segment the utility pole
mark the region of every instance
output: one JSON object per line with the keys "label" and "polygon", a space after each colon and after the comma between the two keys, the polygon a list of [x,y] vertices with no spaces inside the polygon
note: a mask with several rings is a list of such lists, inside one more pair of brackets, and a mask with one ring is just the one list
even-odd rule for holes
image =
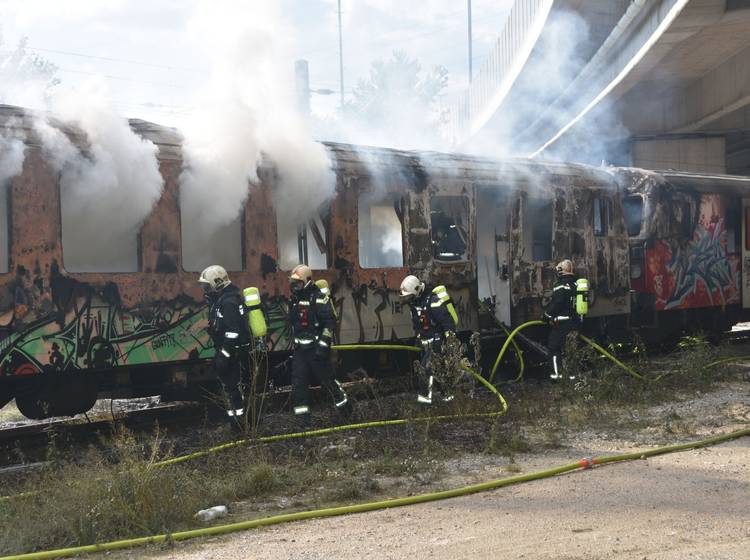
{"label": "utility pole", "polygon": [[343,112],[344,104],[344,84],[343,61],[343,50],[342,27],[342,23],[341,0],[338,0],[338,21],[339,43],[339,54],[340,76],[340,99],[341,109]]}
{"label": "utility pole", "polygon": [[300,59],[300,60],[295,61],[295,86],[297,97],[297,101],[298,107],[302,115],[309,119],[311,111],[310,103],[309,70],[307,60]]}
{"label": "utility pole", "polygon": [[468,16],[468,78],[470,84],[473,78],[472,63],[472,21],[471,0],[467,0]]}
{"label": "utility pole", "polygon": [[295,60],[295,92],[298,108],[302,116],[308,120],[311,116],[311,98],[312,94],[325,95],[330,95],[335,94],[334,90],[323,88],[311,89],[309,79],[309,68],[308,61],[303,59]]}

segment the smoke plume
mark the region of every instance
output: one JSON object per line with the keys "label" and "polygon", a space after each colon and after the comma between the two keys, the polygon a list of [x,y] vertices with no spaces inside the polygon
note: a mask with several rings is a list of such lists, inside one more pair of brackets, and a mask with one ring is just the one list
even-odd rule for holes
{"label": "smoke plume", "polygon": [[181,178],[181,200],[183,227],[183,267],[190,270],[198,270],[210,264],[221,264],[233,271],[242,268],[241,234],[238,219],[250,192],[250,184],[258,181],[257,171],[263,159],[271,162],[277,172],[274,200],[279,222],[304,223],[334,194],[335,182],[324,146],[313,141],[306,116],[299,111],[294,95],[293,62],[283,38],[291,36],[278,12],[277,3],[267,2],[205,2],[198,4],[190,24],[190,35],[202,37],[214,72],[205,80],[210,86],[199,95],[197,115],[183,128],[184,136],[183,153],[185,168]]}
{"label": "smoke plume", "polygon": [[68,271],[95,272],[138,271],[138,231],[161,195],[163,184],[156,157],[158,149],[151,141],[143,139],[133,132],[124,118],[118,115],[106,101],[107,96],[100,82],[92,82],[75,95],[60,96],[54,100],[52,108],[56,119],[81,131],[85,139],[83,148],[74,144],[68,135],[50,123],[49,117],[40,117],[34,124],[51,167],[60,173],[61,206],[64,266]]}

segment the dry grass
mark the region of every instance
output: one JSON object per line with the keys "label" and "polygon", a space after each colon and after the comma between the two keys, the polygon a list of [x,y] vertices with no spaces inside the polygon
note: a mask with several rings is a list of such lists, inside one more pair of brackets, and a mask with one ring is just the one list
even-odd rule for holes
{"label": "dry grass", "polygon": [[[230,504],[230,511],[253,511],[263,515],[270,510],[331,505],[401,494],[420,486],[440,487],[446,460],[467,453],[485,452],[507,457],[506,473],[518,473],[514,455],[563,446],[566,431],[577,431],[582,427],[615,425],[627,415],[612,412],[637,411],[650,404],[672,400],[681,391],[708,388],[712,382],[727,375],[721,367],[709,374],[701,367],[725,351],[704,344],[700,338],[686,339],[669,358],[670,367],[682,370],[653,385],[637,381],[592,354],[583,352],[567,366],[576,368],[576,382],[515,385],[501,389],[511,406],[507,415],[492,419],[467,419],[441,423],[427,422],[258,446],[243,447],[169,468],[158,468],[154,463],[174,454],[159,432],[139,437],[124,431],[86,451],[65,449],[63,444],[50,446],[50,468],[29,476],[24,483],[0,482],[0,495],[33,489],[43,492],[30,498],[0,503],[0,554],[13,554],[186,529],[199,525],[193,516],[197,510],[219,504]],[[377,382],[363,384],[356,420],[422,416],[427,412],[417,407],[411,394],[387,394]],[[436,406],[430,413],[464,413],[497,411],[499,402],[493,395],[478,390],[457,375],[454,387],[457,397],[451,404]],[[664,431],[678,435],[689,433],[691,423],[675,415],[664,420]],[[645,356],[634,358],[643,374],[654,376],[665,368],[663,364],[651,364]],[[227,435],[223,430],[217,430],[192,443],[195,448],[208,447]],[[447,368],[457,356],[455,347],[439,368]],[[641,421],[633,413],[631,427]]]}

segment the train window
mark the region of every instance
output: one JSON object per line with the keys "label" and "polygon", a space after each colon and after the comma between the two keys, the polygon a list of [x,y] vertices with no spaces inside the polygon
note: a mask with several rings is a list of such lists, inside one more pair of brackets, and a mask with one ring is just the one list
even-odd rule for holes
{"label": "train window", "polygon": [[725,208],[725,217],[727,248],[727,253],[732,254],[740,252],[740,238],[741,234],[740,227],[740,214],[738,210],[741,206],[738,199],[731,199],[731,201]]}
{"label": "train window", "polygon": [[125,225],[114,223],[111,229],[107,229],[107,217],[95,206],[82,205],[80,193],[73,193],[61,185],[60,208],[63,267],[69,272],[105,272],[109,273],[122,272],[137,272],[139,268],[139,253],[140,239],[139,228],[128,229]]}
{"label": "train window", "polygon": [[0,181],[0,273],[9,273],[10,227],[10,219],[9,206],[10,188],[9,184],[4,184]]}
{"label": "train window", "polygon": [[677,211],[677,219],[682,236],[688,238],[692,238],[693,232],[693,210],[690,201],[675,202],[675,207]]}
{"label": "train window", "polygon": [[403,253],[403,199],[397,195],[393,194],[382,198],[374,198],[370,193],[359,198],[358,210],[359,265],[363,268],[377,268],[400,267],[404,266]]}
{"label": "train window", "polygon": [[291,270],[298,264],[303,263],[315,270],[323,270],[328,268],[328,240],[329,208],[325,206],[320,208],[316,214],[305,221],[299,217],[287,215],[277,211],[277,222],[279,261],[279,265],[282,270]]}
{"label": "train window", "polygon": [[641,230],[643,218],[643,198],[639,195],[625,197],[623,200],[623,209],[625,222],[627,230],[628,236],[633,237],[638,236]]}
{"label": "train window", "polygon": [[746,207],[745,210],[745,250],[750,252],[750,207]]}
{"label": "train window", "polygon": [[194,220],[185,219],[185,213],[181,221],[182,257],[182,266],[185,271],[200,271],[213,264],[219,264],[229,271],[243,271],[243,240],[244,210],[239,216],[229,223],[209,227],[199,216]]}
{"label": "train window", "polygon": [[532,198],[527,201],[528,206],[525,215],[525,222],[531,222],[531,248],[533,262],[552,260],[553,215],[553,204],[551,200]]}
{"label": "train window", "polygon": [[435,196],[430,199],[431,230],[432,234],[433,256],[435,260],[448,262],[463,261],[467,259],[468,243],[469,202],[466,196]]}
{"label": "train window", "polygon": [[612,221],[612,203],[610,197],[600,196],[601,195],[594,197],[594,235],[599,236],[608,236]]}

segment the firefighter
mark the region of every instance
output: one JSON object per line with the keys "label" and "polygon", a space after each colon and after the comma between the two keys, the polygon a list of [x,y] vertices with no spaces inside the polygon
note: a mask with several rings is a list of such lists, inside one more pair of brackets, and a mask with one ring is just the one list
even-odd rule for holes
{"label": "firefighter", "polygon": [[309,387],[311,381],[314,377],[333,399],[337,411],[345,417],[351,417],[352,407],[340,383],[335,379],[330,358],[331,347],[336,326],[336,315],[330,295],[325,293],[313,282],[311,269],[307,265],[301,264],[294,268],[290,276],[290,288],[291,292],[290,317],[294,340],[294,350],[292,358],[292,403],[295,415],[303,426],[308,427],[311,421]]}
{"label": "firefighter", "polygon": [[203,285],[206,300],[209,305],[208,331],[213,340],[215,351],[213,365],[222,386],[228,420],[235,427],[239,427],[246,408],[245,406],[242,373],[248,371],[249,330],[245,314],[243,299],[239,289],[231,282],[225,269],[218,265],[211,265],[202,271],[198,281]]}
{"label": "firefighter", "polygon": [[[454,306],[444,286],[437,286],[431,291],[425,291],[425,284],[413,275],[408,275],[402,282],[400,288],[400,296],[409,304],[415,334],[423,349],[421,360],[423,374],[419,380],[419,388],[417,396],[417,403],[431,406],[433,398],[433,390],[437,388],[432,369],[432,361],[435,354],[442,352],[442,344],[449,336],[455,336],[458,321]],[[449,394],[443,394],[443,401],[450,401],[453,397]]]}
{"label": "firefighter", "polygon": [[[542,319],[550,326],[548,341],[548,349],[551,355],[552,365],[551,379],[558,380],[562,378],[563,366],[563,353],[567,337],[569,333],[578,329],[580,322],[579,315],[576,311],[577,281],[572,260],[565,259],[556,265],[557,279],[553,287],[553,292],[551,300],[545,308]],[[574,376],[570,375],[570,379],[574,379]]]}

